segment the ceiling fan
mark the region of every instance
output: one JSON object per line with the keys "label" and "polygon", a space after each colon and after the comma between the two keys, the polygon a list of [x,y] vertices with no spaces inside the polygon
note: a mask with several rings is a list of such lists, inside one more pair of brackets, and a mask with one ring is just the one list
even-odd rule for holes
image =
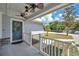
{"label": "ceiling fan", "polygon": [[25,17],[25,13],[23,12],[18,12],[18,14],[16,14],[16,16]]}
{"label": "ceiling fan", "polygon": [[36,3],[38,4],[30,3],[26,3],[25,6],[25,12],[31,11],[29,12],[35,12],[35,10],[36,8],[41,9],[45,8],[44,7],[43,3]]}
{"label": "ceiling fan", "polygon": [[16,16],[20,16],[26,18],[26,14],[27,15],[30,13],[36,12],[35,11],[36,8],[41,9],[45,8],[44,7],[44,4],[42,3],[26,3],[24,7],[25,9],[25,11],[24,12],[20,12],[20,14]]}

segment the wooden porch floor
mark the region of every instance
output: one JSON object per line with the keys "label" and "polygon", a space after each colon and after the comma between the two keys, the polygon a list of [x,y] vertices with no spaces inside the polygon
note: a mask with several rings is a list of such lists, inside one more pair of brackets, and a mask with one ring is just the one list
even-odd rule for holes
{"label": "wooden porch floor", "polygon": [[41,56],[43,55],[38,52],[40,51],[36,49],[27,45],[27,44],[23,42],[24,43],[14,44],[8,44],[1,47],[0,48],[0,56]]}

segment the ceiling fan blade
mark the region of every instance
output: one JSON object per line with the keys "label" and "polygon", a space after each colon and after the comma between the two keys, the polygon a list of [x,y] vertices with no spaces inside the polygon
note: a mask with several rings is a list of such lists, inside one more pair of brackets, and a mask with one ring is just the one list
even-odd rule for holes
{"label": "ceiling fan blade", "polygon": [[17,15],[16,16],[24,17],[26,15],[23,13],[21,13]]}
{"label": "ceiling fan blade", "polygon": [[37,8],[42,9],[44,8],[44,4],[42,3],[38,3],[37,6]]}
{"label": "ceiling fan blade", "polygon": [[19,16],[21,15],[17,15],[15,16]]}
{"label": "ceiling fan blade", "polygon": [[20,13],[20,16],[23,17],[25,16],[25,13]]}

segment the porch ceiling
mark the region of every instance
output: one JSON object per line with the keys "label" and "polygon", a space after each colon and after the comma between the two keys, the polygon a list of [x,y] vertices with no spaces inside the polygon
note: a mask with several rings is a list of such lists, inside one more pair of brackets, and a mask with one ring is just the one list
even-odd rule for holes
{"label": "porch ceiling", "polygon": [[[15,16],[17,15],[24,11],[26,9],[24,7],[25,3],[10,3],[4,4],[6,3],[0,3],[0,12],[3,12],[4,14],[7,13],[7,15],[13,17],[22,18],[23,20],[23,18],[19,16]],[[63,3],[44,3],[44,9],[36,9],[36,12],[30,13],[27,15],[25,20],[36,16],[50,9],[62,4]],[[7,5],[7,6],[6,7],[6,5]]]}
{"label": "porch ceiling", "polygon": [[[7,11],[8,15],[10,14],[11,16],[12,12],[14,13],[15,12],[14,16],[15,16],[19,14],[25,10],[24,5],[26,4],[24,3],[6,3],[8,4],[4,3],[0,3],[0,11],[4,13],[6,13]],[[39,12],[37,11],[41,12],[42,10],[42,12],[46,10],[47,8],[56,7],[54,6],[61,4],[59,3],[44,3],[44,9],[37,9],[37,7],[35,11],[37,12],[29,13],[27,16],[27,18],[31,17],[36,14]],[[7,6],[6,7],[6,5],[7,5]],[[12,14],[12,16],[13,16],[13,15]],[[18,16],[18,17],[19,17],[20,16]]]}

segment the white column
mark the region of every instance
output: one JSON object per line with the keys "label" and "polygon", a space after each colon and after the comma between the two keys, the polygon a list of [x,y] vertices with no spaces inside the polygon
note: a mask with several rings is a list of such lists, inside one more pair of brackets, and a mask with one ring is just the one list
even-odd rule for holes
{"label": "white column", "polygon": [[42,39],[40,34],[39,34],[40,46],[40,51],[42,51],[42,41],[43,37]]}

